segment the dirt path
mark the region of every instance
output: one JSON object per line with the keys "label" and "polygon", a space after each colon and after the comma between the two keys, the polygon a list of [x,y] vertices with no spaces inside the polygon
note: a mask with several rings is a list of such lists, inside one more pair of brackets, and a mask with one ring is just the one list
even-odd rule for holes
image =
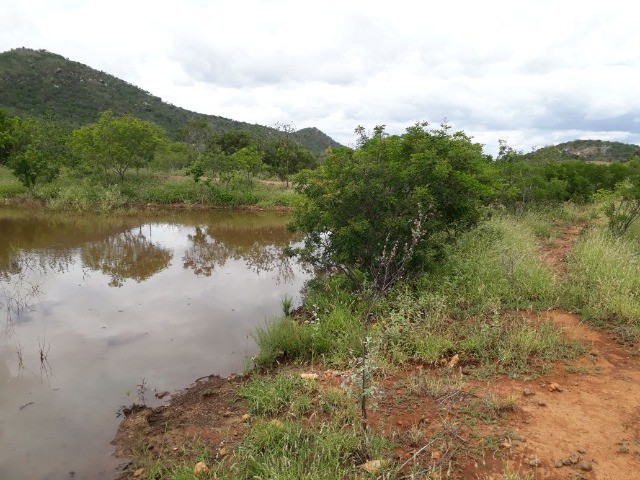
{"label": "dirt path", "polygon": [[[566,336],[586,343],[591,349],[586,356],[569,365],[556,365],[552,375],[530,382],[519,382],[507,379],[493,385],[492,390],[501,396],[518,395],[521,414],[512,417],[510,424],[513,430],[527,439],[521,448],[511,452],[512,469],[530,471],[539,479],[565,479],[570,478],[630,480],[640,478],[640,361],[637,350],[626,349],[616,344],[606,333],[595,330],[583,324],[575,314],[558,310],[545,312],[523,312],[529,317],[552,322],[562,328]],[[562,277],[566,272],[566,256],[585,224],[578,224],[568,228],[544,250],[543,257]],[[530,466],[538,461],[540,465],[534,469]]]}

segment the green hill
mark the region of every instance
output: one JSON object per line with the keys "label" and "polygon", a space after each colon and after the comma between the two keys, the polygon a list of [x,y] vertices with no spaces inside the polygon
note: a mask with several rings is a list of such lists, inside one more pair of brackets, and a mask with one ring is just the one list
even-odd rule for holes
{"label": "green hill", "polygon": [[[48,51],[20,48],[0,53],[0,107],[17,116],[37,116],[52,114],[74,126],[89,124],[96,121],[100,112],[110,109],[117,114],[129,113],[141,119],[154,122],[164,128],[171,137],[175,138],[179,128],[196,118],[206,120],[216,133],[234,130],[247,130],[260,137],[280,134],[277,130],[262,125],[245,123],[218,116],[199,114],[164,102],[158,97],[118,78]],[[339,144],[316,128],[304,128],[295,133],[297,140],[306,148],[315,153],[319,153],[329,146],[336,148]]]}
{"label": "green hill", "polygon": [[555,145],[544,147],[525,155],[525,157],[532,161],[548,161],[552,160],[557,161],[580,160],[592,162],[624,162],[635,156],[640,156],[640,146],[618,142],[598,140],[576,140]]}

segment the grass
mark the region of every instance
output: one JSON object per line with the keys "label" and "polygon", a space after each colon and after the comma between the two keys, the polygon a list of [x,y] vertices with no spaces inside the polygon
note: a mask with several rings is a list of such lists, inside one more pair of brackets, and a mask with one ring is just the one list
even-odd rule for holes
{"label": "grass", "polygon": [[[65,171],[53,182],[45,184],[38,184],[30,195],[45,202],[50,209],[70,211],[94,211],[105,212],[127,207],[151,204],[205,205],[219,207],[236,207],[253,206],[259,208],[273,208],[290,207],[299,201],[299,196],[293,190],[256,181],[235,181],[225,187],[214,182],[196,182],[181,176],[143,170],[139,172],[128,172],[124,180],[114,176],[97,175],[86,177],[79,177]],[[28,192],[5,167],[0,167],[0,198],[24,197]]]}
{"label": "grass", "polygon": [[9,198],[14,197],[25,194],[27,190],[13,175],[9,169],[3,166],[0,166],[0,198]]}
{"label": "grass", "polygon": [[567,307],[580,312],[583,319],[608,328],[626,329],[631,336],[640,337],[640,244],[632,235],[616,237],[602,227],[594,227],[585,232],[576,243],[568,259],[568,276],[565,288],[568,294],[565,301]]}

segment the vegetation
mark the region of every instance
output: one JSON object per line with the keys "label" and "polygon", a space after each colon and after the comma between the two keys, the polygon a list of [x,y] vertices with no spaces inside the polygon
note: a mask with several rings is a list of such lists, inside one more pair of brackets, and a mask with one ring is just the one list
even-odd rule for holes
{"label": "vegetation", "polygon": [[[563,307],[580,313],[583,319],[611,330],[622,341],[632,343],[640,339],[640,221],[640,160],[637,146],[597,141],[576,141],[523,154],[502,143],[497,159],[490,158],[464,133],[417,123],[400,135],[388,135],[382,125],[369,135],[359,126],[357,148],[341,148],[315,129],[294,130],[289,124],[272,129],[186,112],[119,80],[47,52],[22,49],[0,54],[0,99],[7,111],[0,110],[0,197],[40,201],[54,209],[104,212],[135,205],[168,204],[228,206],[295,207],[291,228],[305,236],[301,246],[291,251],[319,274],[306,285],[303,307],[293,310],[290,298],[282,298],[283,315],[254,332],[260,350],[253,360],[256,368],[237,394],[252,419],[244,438],[225,461],[202,449],[193,457],[213,464],[208,478],[365,478],[359,467],[366,459],[390,459],[393,446],[359,420],[356,400],[376,402],[376,389],[385,387],[380,374],[401,372],[413,363],[438,375],[421,373],[400,380],[407,394],[430,398],[441,415],[442,429],[429,439],[419,428],[407,433],[417,449],[432,446],[450,465],[463,454],[454,446],[463,433],[472,448],[499,451],[499,442],[513,439],[507,431],[484,436],[473,428],[477,421],[492,426],[513,409],[514,400],[469,396],[462,385],[468,379],[501,375],[529,379],[544,373],[551,362],[573,359],[585,348],[530,311]],[[609,223],[595,221],[582,233],[568,259],[565,278],[543,261],[539,252],[564,224],[596,219],[600,207]],[[373,477],[442,478],[447,474],[419,463],[416,456],[401,465],[386,460]],[[339,388],[322,388],[300,374],[295,368],[338,368],[350,376]],[[193,466],[160,462],[145,464],[146,478],[194,478]],[[113,285],[122,281],[122,264],[87,247],[81,253],[89,264],[112,275]],[[150,271],[165,267],[169,254],[151,245],[136,245],[147,253]],[[519,478],[517,473],[505,472],[504,478]],[[58,116],[44,115],[51,108]]]}
{"label": "vegetation", "polygon": [[423,123],[409,128],[402,136],[387,136],[380,127],[372,138],[361,136],[359,149],[354,150],[342,149],[331,153],[325,162],[314,172],[306,172],[297,177],[298,191],[306,199],[296,211],[292,229],[306,234],[304,247],[297,251],[303,260],[325,270],[340,271],[356,282],[363,278],[371,282],[376,291],[386,291],[405,274],[415,274],[429,264],[431,259],[439,255],[443,246],[458,234],[474,225],[480,218],[482,200],[488,197],[488,189],[482,179],[487,163],[479,144],[474,144],[461,132],[450,134],[445,126],[439,130],[428,130]]}
{"label": "vegetation", "polygon": [[[201,115],[164,102],[152,94],[113,76],[47,51],[18,48],[0,54],[0,108],[7,109],[10,113],[24,117],[40,116],[53,114],[74,128],[93,123],[98,113],[111,109],[116,116],[127,114],[158,125],[174,140],[178,139],[180,130],[191,121],[199,121],[206,124],[216,133],[242,130],[250,132],[253,136],[265,139],[279,133],[276,129],[260,125],[241,122],[214,115]],[[327,147],[341,146],[318,129],[306,128],[294,133],[295,140],[316,155],[322,154]]]}

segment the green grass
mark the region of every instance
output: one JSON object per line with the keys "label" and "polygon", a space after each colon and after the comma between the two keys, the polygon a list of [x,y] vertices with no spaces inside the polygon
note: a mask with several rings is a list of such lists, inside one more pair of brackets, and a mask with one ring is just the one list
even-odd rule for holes
{"label": "green grass", "polygon": [[27,192],[27,190],[13,175],[9,169],[3,166],[0,166],[0,198],[9,198],[21,195]]}
{"label": "green grass", "polygon": [[432,297],[443,303],[441,309],[459,316],[469,316],[498,311],[502,309],[521,309],[545,307],[552,305],[557,295],[556,281],[550,268],[543,264],[539,254],[541,246],[536,237],[535,229],[531,227],[532,218],[528,217],[524,221],[513,217],[504,216],[495,218],[463,236],[460,240],[448,253],[448,259],[423,278],[419,285],[420,289]]}
{"label": "green grass", "polygon": [[[45,184],[38,184],[31,195],[45,202],[50,209],[81,212],[90,211],[106,212],[129,207],[152,204],[165,205],[201,205],[219,207],[242,207],[249,206],[268,209],[273,208],[290,207],[299,201],[299,195],[292,190],[255,181],[237,181],[225,186],[212,182],[197,182],[183,177],[144,170],[139,172],[128,172],[123,180],[113,175],[99,175],[80,177],[64,170],[55,181]],[[16,180],[8,169],[0,166],[0,198],[24,197],[28,191]]]}
{"label": "green grass", "polygon": [[[555,305],[559,294],[557,281],[549,268],[542,263],[539,253],[540,245],[529,218],[525,220],[499,216],[466,235],[449,251],[446,260],[415,285],[401,285],[381,299],[374,309],[375,319],[371,328],[371,352],[375,364],[399,364],[410,359],[434,363],[457,354],[465,365],[472,367],[480,375],[506,373],[516,376],[530,376],[540,372],[546,362],[575,357],[581,350],[577,343],[563,339],[560,330],[549,323],[530,320],[521,316],[504,314],[505,309],[549,308]],[[305,304],[312,320],[280,318],[257,331],[256,338],[260,351],[255,360],[257,367],[264,368],[280,363],[311,361],[345,366],[359,357],[363,334],[363,316],[366,306],[359,296],[349,291],[339,278],[315,280],[306,293]]]}
{"label": "green grass", "polygon": [[584,319],[605,327],[628,329],[628,333],[636,337],[640,336],[640,245],[634,236],[615,237],[604,228],[591,228],[582,235],[575,245],[568,259],[568,276],[565,287],[568,294],[565,300],[566,306],[579,312]]}

